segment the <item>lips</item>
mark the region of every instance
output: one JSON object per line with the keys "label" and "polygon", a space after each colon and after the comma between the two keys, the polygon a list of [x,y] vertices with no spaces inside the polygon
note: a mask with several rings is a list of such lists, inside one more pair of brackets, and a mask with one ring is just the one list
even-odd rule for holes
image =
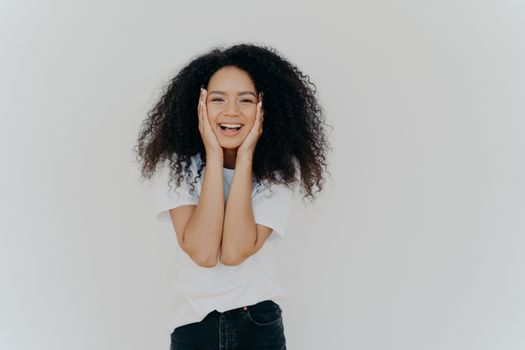
{"label": "lips", "polygon": [[221,128],[219,128],[222,134],[228,136],[233,136],[238,134],[243,129],[244,125],[241,126],[241,127],[237,129],[233,128],[232,129],[228,128],[219,127]]}
{"label": "lips", "polygon": [[239,123],[219,123],[219,127],[221,131],[221,133],[227,136],[233,136],[239,133],[240,131],[244,126],[243,124]]}

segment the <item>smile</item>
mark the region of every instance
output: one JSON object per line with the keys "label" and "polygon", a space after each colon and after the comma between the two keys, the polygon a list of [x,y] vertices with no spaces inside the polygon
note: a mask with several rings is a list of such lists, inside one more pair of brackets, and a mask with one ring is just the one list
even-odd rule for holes
{"label": "smile", "polygon": [[242,124],[236,124],[223,123],[219,124],[221,131],[221,133],[227,136],[233,136],[239,133],[243,126]]}

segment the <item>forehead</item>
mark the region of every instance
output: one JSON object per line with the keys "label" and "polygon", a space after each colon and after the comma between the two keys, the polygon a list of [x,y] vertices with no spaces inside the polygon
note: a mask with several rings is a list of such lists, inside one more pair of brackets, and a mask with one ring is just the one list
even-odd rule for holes
{"label": "forehead", "polygon": [[226,92],[231,91],[255,91],[255,87],[251,78],[247,72],[236,67],[223,67],[215,72],[210,79],[208,86],[208,90],[214,89],[218,89],[222,90]]}

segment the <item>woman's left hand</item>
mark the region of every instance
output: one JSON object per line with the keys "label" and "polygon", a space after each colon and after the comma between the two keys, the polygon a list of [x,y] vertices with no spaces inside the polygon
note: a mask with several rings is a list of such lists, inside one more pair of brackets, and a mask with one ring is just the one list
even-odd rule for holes
{"label": "woman's left hand", "polygon": [[253,126],[248,134],[239,147],[237,151],[237,156],[242,155],[247,155],[251,158],[253,155],[255,150],[256,144],[261,135],[263,131],[263,127],[262,126],[264,118],[264,112],[262,106],[262,96],[263,95],[259,94],[259,101],[257,105],[256,118]]}

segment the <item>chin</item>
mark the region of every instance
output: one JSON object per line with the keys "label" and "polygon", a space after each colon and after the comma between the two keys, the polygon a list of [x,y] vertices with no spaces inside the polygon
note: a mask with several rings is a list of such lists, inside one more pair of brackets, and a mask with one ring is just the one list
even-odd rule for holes
{"label": "chin", "polygon": [[230,150],[236,149],[241,145],[245,138],[245,135],[237,135],[237,137],[227,138],[229,137],[223,137],[219,140],[219,144],[220,144],[222,148],[227,149],[232,149]]}
{"label": "chin", "polygon": [[221,142],[220,144],[223,149],[227,149],[232,150],[237,149],[240,145],[240,143],[236,142],[235,143],[231,142],[226,142],[228,143]]}

